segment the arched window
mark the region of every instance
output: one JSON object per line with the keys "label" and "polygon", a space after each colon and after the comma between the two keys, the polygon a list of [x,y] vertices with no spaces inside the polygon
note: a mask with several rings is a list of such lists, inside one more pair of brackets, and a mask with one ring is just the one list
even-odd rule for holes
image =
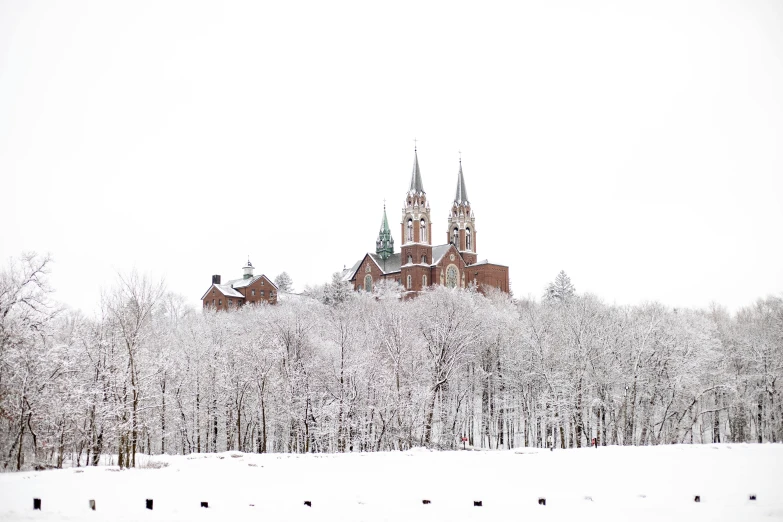
{"label": "arched window", "polygon": [[407,259],[407,263],[412,265],[413,261],[412,255],[408,255]]}
{"label": "arched window", "polygon": [[372,292],[372,276],[368,274],[368,275],[365,276],[365,282],[364,286],[366,291],[368,292]]}
{"label": "arched window", "polygon": [[427,277],[428,276],[424,275],[422,277],[422,288],[426,288],[427,286]]}
{"label": "arched window", "polygon": [[422,264],[426,264],[426,255],[422,255],[421,258],[421,262]]}
{"label": "arched window", "polygon": [[413,276],[409,275],[407,277],[407,289],[411,289],[412,285],[412,277]]}
{"label": "arched window", "polygon": [[446,276],[446,287],[453,288],[457,287],[459,275],[458,276],[458,271],[456,266],[452,264],[447,267]]}
{"label": "arched window", "polygon": [[424,218],[423,217],[420,221],[420,242],[425,242],[427,241],[426,230],[426,222]]}
{"label": "arched window", "polygon": [[407,233],[406,237],[407,237],[406,241],[411,242],[413,241],[413,224],[412,219],[409,218],[407,224]]}
{"label": "arched window", "polygon": [[452,232],[452,244],[454,244],[458,249],[459,247],[459,233],[457,228],[454,228]]}
{"label": "arched window", "polygon": [[472,251],[471,231],[468,227],[466,230],[466,250],[470,251],[471,249]]}

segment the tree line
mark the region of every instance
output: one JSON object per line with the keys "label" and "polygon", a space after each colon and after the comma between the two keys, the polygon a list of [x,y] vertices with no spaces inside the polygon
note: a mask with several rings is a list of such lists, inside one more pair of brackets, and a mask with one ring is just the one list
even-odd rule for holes
{"label": "tree line", "polygon": [[470,445],[481,448],[544,447],[550,436],[558,448],[590,445],[638,445],[727,442],[780,442],[783,438],[783,298],[770,296],[732,314],[716,305],[704,310],[673,309],[656,302],[632,306],[607,305],[594,295],[579,294],[562,271],[540,299],[518,299],[492,290],[432,288],[413,299],[400,299],[405,291],[397,284],[378,284],[371,294],[353,291],[338,279],[299,295],[281,293],[279,305],[246,306],[232,313],[195,310],[161,284],[135,272],[121,277],[103,295],[96,318],[53,304],[47,279],[50,259],[27,253],[0,271],[0,468],[11,470],[64,465],[97,465],[101,454],[113,454],[121,467],[134,467],[137,454],[185,454],[234,450],[246,452],[334,452],[402,450],[418,446],[456,450],[464,436]]}

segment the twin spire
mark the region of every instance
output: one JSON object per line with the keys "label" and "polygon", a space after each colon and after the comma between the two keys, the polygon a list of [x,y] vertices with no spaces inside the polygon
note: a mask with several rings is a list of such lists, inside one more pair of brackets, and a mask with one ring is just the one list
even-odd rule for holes
{"label": "twin spire", "polygon": [[420,194],[424,193],[423,185],[417,156],[417,151],[415,147],[414,152],[414,161],[411,180],[410,186],[409,193],[416,194]]}
{"label": "twin spire", "polygon": [[[417,150],[415,147],[414,152],[414,161],[409,191],[409,193],[416,194],[423,194],[424,192],[422,178],[418,161]],[[460,157],[459,163],[459,167],[457,187],[454,202],[459,205],[464,204],[469,204],[469,200],[467,194],[465,181]]]}
{"label": "twin spire", "polygon": [[[376,243],[376,254],[384,261],[389,258],[394,251],[394,243],[388,223],[385,203],[381,225]],[[423,186],[422,178],[418,161],[417,150],[418,149],[414,148],[414,160],[409,191],[409,194],[419,195],[425,193]],[[461,161],[460,157],[459,165],[458,180],[454,203],[459,206],[469,204]]]}
{"label": "twin spire", "polygon": [[460,158],[459,167],[458,180],[454,203],[458,205],[469,204],[462,168],[461,160]]}

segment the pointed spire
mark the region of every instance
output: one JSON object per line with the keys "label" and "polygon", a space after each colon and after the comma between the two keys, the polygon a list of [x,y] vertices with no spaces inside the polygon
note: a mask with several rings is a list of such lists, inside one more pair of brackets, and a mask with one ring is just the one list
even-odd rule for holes
{"label": "pointed spire", "polygon": [[458,180],[454,203],[455,202],[458,205],[464,204],[468,204],[469,202],[466,190],[462,166],[460,157],[459,166]]}
{"label": "pointed spire", "polygon": [[410,186],[409,193],[424,193],[422,179],[418,162],[417,152],[417,148],[415,146],[414,153],[414,162]]}
{"label": "pointed spire", "polygon": [[380,233],[390,233],[390,231],[387,218],[385,201],[384,204],[383,216],[382,221],[380,229]]}
{"label": "pointed spire", "polygon": [[388,223],[386,212],[385,202],[384,205],[384,209],[382,221],[378,237],[376,241],[376,254],[384,261],[390,257],[394,250],[394,243]]}

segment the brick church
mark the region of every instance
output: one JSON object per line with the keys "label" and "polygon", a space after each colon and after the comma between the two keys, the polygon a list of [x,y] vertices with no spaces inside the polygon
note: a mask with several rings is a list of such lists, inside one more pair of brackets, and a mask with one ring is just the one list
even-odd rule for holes
{"label": "brick church", "polygon": [[433,245],[433,231],[429,203],[424,189],[416,150],[414,150],[414,161],[410,184],[402,211],[401,231],[402,243],[400,253],[394,253],[394,243],[388,223],[385,206],[375,252],[367,253],[349,269],[344,270],[342,279],[351,283],[355,290],[372,291],[373,286],[382,280],[393,280],[401,283],[408,292],[416,293],[432,285],[465,288],[474,283],[480,289],[487,286],[497,288],[505,292],[509,291],[509,267],[483,260],[478,262],[476,220],[467,194],[461,161],[459,167],[455,197],[447,220],[445,244]]}

